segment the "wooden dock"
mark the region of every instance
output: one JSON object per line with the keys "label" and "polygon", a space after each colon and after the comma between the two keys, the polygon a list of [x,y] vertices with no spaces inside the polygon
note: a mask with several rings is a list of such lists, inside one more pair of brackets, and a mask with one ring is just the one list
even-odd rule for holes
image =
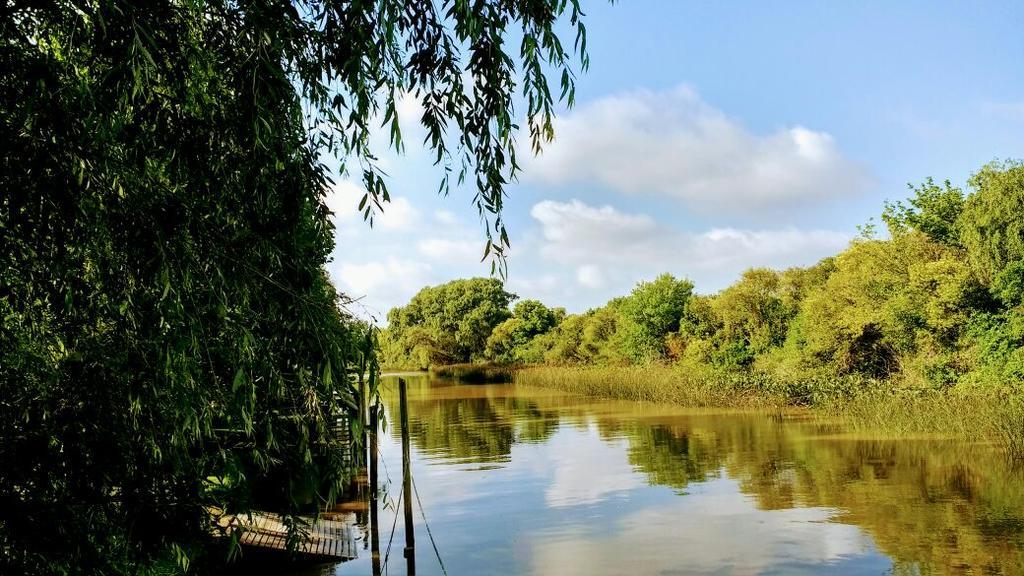
{"label": "wooden dock", "polygon": [[[321,518],[316,520],[308,519],[308,537],[297,542],[294,553],[317,559],[340,561],[355,559],[357,555],[357,548],[355,532],[356,516],[352,513],[333,513],[330,519]],[[220,516],[217,521],[220,533],[225,536],[229,536],[236,531],[241,531],[239,541],[243,546],[264,549],[287,551],[288,530],[280,515],[268,512],[254,512],[250,515],[232,516]]]}

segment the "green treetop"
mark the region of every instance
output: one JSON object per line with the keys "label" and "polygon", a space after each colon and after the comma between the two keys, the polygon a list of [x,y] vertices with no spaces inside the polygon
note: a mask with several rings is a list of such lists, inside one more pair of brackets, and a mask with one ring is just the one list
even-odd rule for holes
{"label": "green treetop", "polygon": [[406,306],[392,309],[388,315],[389,324],[387,338],[391,342],[390,355],[384,359],[386,364],[397,365],[411,364],[423,368],[433,365],[466,362],[483,357],[488,339],[494,328],[510,317],[509,305],[517,297],[505,291],[500,280],[493,278],[474,278],[453,281],[437,286],[424,288],[414,296]]}

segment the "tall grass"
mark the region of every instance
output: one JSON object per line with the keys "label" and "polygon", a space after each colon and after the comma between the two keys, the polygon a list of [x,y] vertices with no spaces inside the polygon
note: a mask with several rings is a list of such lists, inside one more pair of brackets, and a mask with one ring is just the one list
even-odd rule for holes
{"label": "tall grass", "polygon": [[938,435],[992,443],[1002,447],[1015,457],[1024,458],[1024,400],[1015,395],[986,392],[955,393],[951,391],[889,390],[874,389],[858,394],[850,398],[823,402],[817,408],[823,412],[840,416],[852,430],[898,436],[921,435]]}
{"label": "tall grass", "polygon": [[519,368],[514,374],[513,381],[518,384],[552,388],[579,394],[640,401],[663,402],[698,407],[777,407],[787,405],[786,397],[762,390],[756,380],[745,378],[717,379],[678,368],[666,366],[582,367],[538,367]]}
{"label": "tall grass", "polygon": [[882,382],[819,378],[804,382],[782,383],[763,375],[751,374],[734,375],[696,372],[675,367],[654,365],[643,367],[527,367],[515,371],[513,381],[519,384],[557,389],[572,393],[621,399],[671,403],[696,407],[755,407],[810,406],[822,416],[841,419],[851,431],[894,437],[924,435],[933,435],[992,443],[1003,448],[1014,458],[1024,458],[1024,400],[1019,395],[977,392],[957,393],[950,391],[901,389]]}

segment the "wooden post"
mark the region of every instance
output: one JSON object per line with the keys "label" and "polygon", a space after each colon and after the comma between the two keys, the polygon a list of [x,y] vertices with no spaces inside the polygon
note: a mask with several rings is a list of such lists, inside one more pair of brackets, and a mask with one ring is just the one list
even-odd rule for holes
{"label": "wooden post", "polygon": [[406,544],[404,554],[407,560],[407,573],[411,576],[415,574],[415,551],[412,502],[412,486],[409,427],[407,393],[407,385],[404,379],[399,378],[400,405],[401,435],[402,443],[404,517],[405,525]]}
{"label": "wooden post", "polygon": [[362,373],[359,377],[359,421],[362,432],[362,448],[361,452],[364,458],[355,465],[361,467],[365,466],[368,461],[365,457],[368,446],[368,440],[369,434],[367,416],[367,412],[368,404],[366,396],[366,384]]}
{"label": "wooden post", "polygon": [[369,416],[370,426],[368,463],[369,461],[369,488],[370,502],[369,509],[370,515],[372,572],[373,576],[380,576],[381,572],[378,506],[378,438],[377,434],[379,425],[378,414],[378,406],[374,405],[369,408]]}

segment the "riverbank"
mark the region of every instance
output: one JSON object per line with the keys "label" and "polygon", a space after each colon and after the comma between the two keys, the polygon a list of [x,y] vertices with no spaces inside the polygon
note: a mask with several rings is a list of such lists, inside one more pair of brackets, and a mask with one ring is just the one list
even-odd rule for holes
{"label": "riverbank", "polygon": [[512,380],[518,384],[551,388],[585,395],[638,401],[663,402],[696,407],[731,407],[758,408],[806,406],[823,415],[840,418],[854,431],[890,436],[935,435],[991,443],[1000,447],[1015,458],[1024,458],[1024,397],[1007,393],[957,393],[950,391],[902,389],[883,383],[858,379],[821,379],[799,383],[782,383],[765,376],[750,374],[730,376],[695,374],[677,367],[656,365],[641,367],[525,367],[514,370]]}

